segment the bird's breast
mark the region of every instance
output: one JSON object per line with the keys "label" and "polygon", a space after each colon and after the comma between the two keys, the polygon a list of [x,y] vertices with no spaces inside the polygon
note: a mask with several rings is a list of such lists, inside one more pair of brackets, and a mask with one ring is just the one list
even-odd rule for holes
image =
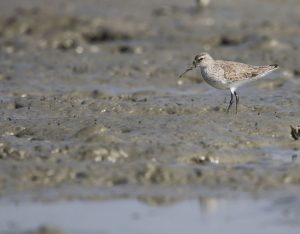
{"label": "bird's breast", "polygon": [[204,80],[210,85],[215,88],[220,89],[228,89],[228,85],[225,79],[224,78],[224,73],[221,71],[217,69],[212,69],[202,68],[201,70],[201,74]]}

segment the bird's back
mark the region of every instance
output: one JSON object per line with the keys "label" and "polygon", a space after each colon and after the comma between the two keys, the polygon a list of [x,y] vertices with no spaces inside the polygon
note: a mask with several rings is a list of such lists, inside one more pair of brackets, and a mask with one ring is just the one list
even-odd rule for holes
{"label": "bird's back", "polygon": [[278,65],[277,65],[255,66],[237,62],[230,61],[216,60],[215,62],[215,66],[217,66],[221,68],[224,72],[224,78],[230,82],[246,80],[251,79],[257,79],[278,68]]}

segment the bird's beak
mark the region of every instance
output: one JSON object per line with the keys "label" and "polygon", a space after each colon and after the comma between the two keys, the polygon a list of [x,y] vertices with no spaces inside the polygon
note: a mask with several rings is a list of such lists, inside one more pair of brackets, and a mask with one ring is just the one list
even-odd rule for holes
{"label": "bird's beak", "polygon": [[193,65],[184,71],[179,77],[180,78],[188,72],[196,68],[196,67],[193,63]]}

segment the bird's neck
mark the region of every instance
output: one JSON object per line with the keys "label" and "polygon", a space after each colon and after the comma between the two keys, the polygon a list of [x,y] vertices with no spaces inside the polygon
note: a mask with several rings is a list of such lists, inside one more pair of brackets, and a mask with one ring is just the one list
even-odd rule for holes
{"label": "bird's neck", "polygon": [[201,70],[204,70],[209,69],[213,67],[215,63],[214,60],[210,60],[212,61],[208,61],[205,65],[201,66]]}

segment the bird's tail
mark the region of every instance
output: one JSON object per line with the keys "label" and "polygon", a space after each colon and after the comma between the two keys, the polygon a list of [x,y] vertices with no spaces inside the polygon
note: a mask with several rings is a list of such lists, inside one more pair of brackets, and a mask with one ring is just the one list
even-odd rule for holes
{"label": "bird's tail", "polygon": [[279,65],[277,64],[268,65],[274,69],[280,68],[279,67]]}

